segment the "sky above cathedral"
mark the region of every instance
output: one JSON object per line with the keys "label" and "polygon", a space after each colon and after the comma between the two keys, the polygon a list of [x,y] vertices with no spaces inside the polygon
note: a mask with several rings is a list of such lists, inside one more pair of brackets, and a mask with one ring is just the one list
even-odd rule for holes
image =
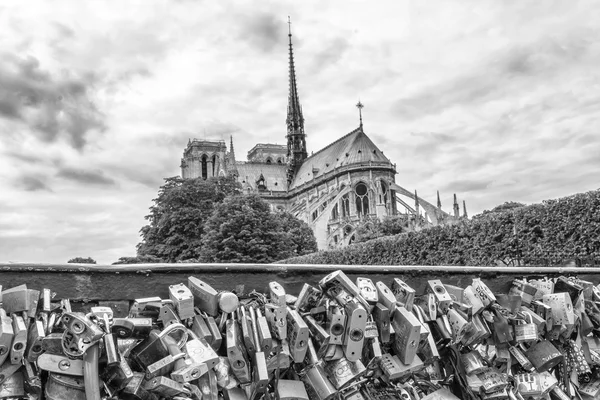
{"label": "sky above cathedral", "polygon": [[64,262],[75,256],[92,257],[100,263],[112,263],[122,256],[133,256],[145,215],[164,178],[180,174],[180,158],[189,138],[228,140],[233,135],[237,158],[241,160],[255,143],[285,143],[288,81],[287,16],[291,16],[299,96],[304,111],[308,152],[316,151],[359,126],[356,102],[362,100],[365,132],[397,167],[396,182],[433,203],[439,189],[444,210],[451,211],[453,193],[466,202],[470,216],[508,201],[532,203],[600,188],[600,2],[592,0],[536,1],[441,0],[437,1],[234,1],[13,1],[1,2],[0,8],[0,261]]}

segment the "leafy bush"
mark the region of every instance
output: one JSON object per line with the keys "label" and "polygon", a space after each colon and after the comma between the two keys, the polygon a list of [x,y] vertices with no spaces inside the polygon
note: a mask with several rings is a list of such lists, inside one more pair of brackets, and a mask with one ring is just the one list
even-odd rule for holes
{"label": "leafy bush", "polygon": [[477,266],[502,264],[509,265],[536,265],[557,263],[572,259],[589,260],[594,263],[600,261],[600,189],[586,193],[526,206],[519,203],[508,203],[473,217],[471,221],[461,220],[454,225],[438,226],[422,231],[405,233],[380,238],[334,250],[320,252],[285,260],[284,263],[304,264],[423,265],[473,265]]}
{"label": "leafy bush", "polygon": [[69,260],[67,263],[77,263],[92,264],[96,264],[96,261],[90,257],[85,258],[83,257],[76,257],[74,258]]}

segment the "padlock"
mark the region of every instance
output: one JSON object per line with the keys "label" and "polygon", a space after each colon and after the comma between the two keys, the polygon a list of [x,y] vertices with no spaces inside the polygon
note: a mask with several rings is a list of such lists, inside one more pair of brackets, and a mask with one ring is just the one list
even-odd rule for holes
{"label": "padlock", "polygon": [[9,355],[12,347],[13,338],[14,338],[13,322],[12,318],[11,318],[6,315],[6,311],[2,308],[0,308],[0,365],[4,364],[4,362]]}
{"label": "padlock", "polygon": [[427,293],[414,299],[413,308],[408,311],[414,311],[416,306],[425,322],[434,321],[442,314],[438,312],[437,304],[435,297],[432,293]]}
{"label": "padlock", "polygon": [[[372,315],[374,320],[376,324],[379,335],[380,341],[385,344],[390,342],[390,309],[378,302],[374,307]],[[395,310],[395,304],[394,307]]]}
{"label": "padlock", "polygon": [[420,338],[421,325],[417,318],[409,311],[401,307],[396,309],[393,315],[392,324],[396,333],[393,347],[396,354],[403,363],[407,365],[411,364],[416,354]]}
{"label": "padlock", "polygon": [[528,306],[534,299],[538,289],[534,286],[523,280],[515,279],[512,283],[511,290],[510,288],[509,294],[518,295],[521,297],[523,303]]}
{"label": "padlock", "polygon": [[503,344],[507,343],[512,342],[514,338],[513,333],[513,329],[506,318],[499,312],[495,312],[493,316],[494,322],[493,321],[494,331],[494,340],[496,344]]}
{"label": "padlock", "polygon": [[415,290],[399,278],[394,278],[391,289],[397,301],[404,307],[408,310],[412,310],[412,306],[414,302],[415,298]]}
{"label": "padlock", "polygon": [[456,310],[450,307],[447,311],[447,316],[451,329],[453,341],[455,343],[462,341],[470,326],[465,318]]}
{"label": "padlock", "polygon": [[282,340],[287,338],[287,321],[286,316],[287,312],[286,307],[278,306],[273,304],[267,303],[265,306],[265,316],[267,320],[273,337]]}
{"label": "padlock", "polygon": [[170,374],[170,378],[178,383],[187,384],[198,379],[209,371],[208,365],[205,363],[197,363],[192,360],[188,358],[184,360],[183,365],[178,367]]}
{"label": "padlock", "polygon": [[361,296],[358,288],[347,276],[343,271],[337,270],[322,278],[318,285],[325,291],[328,292],[345,292],[356,299],[365,309],[369,309],[370,307],[369,303]]}
{"label": "padlock", "polygon": [[165,336],[177,331],[181,332],[180,347],[187,341],[188,333],[186,327],[180,324],[174,324],[169,326],[162,331],[152,330],[147,338],[142,341],[130,351],[129,357],[134,370],[145,371],[148,366],[169,355],[169,352],[166,343],[161,339]]}
{"label": "padlock", "polygon": [[27,334],[27,328],[23,319],[21,316],[16,315],[12,314],[12,326],[14,334],[12,345],[10,352],[10,362],[13,364],[20,364],[24,356],[28,339]]}
{"label": "padlock", "polygon": [[37,360],[37,364],[40,369],[51,373],[55,373],[65,375],[83,377],[83,361],[80,359],[73,359],[69,358],[64,355],[60,355],[47,353],[42,353]]}
{"label": "padlock", "polygon": [[256,317],[256,328],[258,332],[258,338],[260,347],[266,354],[270,353],[273,347],[272,340],[272,336],[269,327],[267,319],[263,316],[262,311],[258,308],[255,309]]}
{"label": "padlock", "polygon": [[435,391],[431,393],[426,396],[421,398],[421,400],[460,400],[460,398],[455,395],[447,389],[446,388],[442,388]]}
{"label": "padlock", "polygon": [[[158,400],[158,396],[155,394],[147,390],[145,386],[144,374],[139,372],[134,372],[133,377],[125,387],[119,395],[119,398],[125,400]],[[59,399],[64,399],[64,396]]]}
{"label": "padlock", "polygon": [[510,346],[509,351],[511,354],[515,359],[521,366],[525,371],[531,372],[535,369],[532,363],[531,362],[523,353],[519,348],[514,346]]}
{"label": "padlock", "polygon": [[164,376],[159,376],[145,382],[144,385],[145,389],[149,391],[157,394],[164,397],[170,398],[182,394],[188,396],[192,393],[184,385]]}
{"label": "padlock", "polygon": [[430,325],[422,325],[423,328],[427,329],[428,334],[423,342],[422,338],[416,353],[427,363],[433,363],[439,360],[440,356],[433,336],[430,332],[428,326]]}
{"label": "padlock", "polygon": [[475,375],[481,380],[484,393],[489,394],[504,389],[508,385],[508,381],[506,376],[498,371],[496,368],[491,367]]}
{"label": "padlock", "polygon": [[[259,336],[256,319],[256,314],[254,308],[250,307],[249,311],[254,339],[256,346],[256,350],[252,357],[253,361],[252,382],[252,394],[250,397],[251,400],[255,399],[263,395],[267,390],[267,386],[269,381],[269,377],[265,353],[260,346],[261,342]],[[307,327],[306,338],[308,341],[308,329]]]}
{"label": "padlock", "polygon": [[251,379],[247,356],[247,353],[242,342],[240,329],[237,321],[233,319],[228,319],[226,322],[226,341],[227,355],[233,372],[237,379],[242,383],[250,383]]}
{"label": "padlock", "polygon": [[487,367],[483,360],[480,353],[476,351],[472,351],[467,353],[461,354],[460,358],[463,365],[467,374],[477,374],[483,372]]}
{"label": "padlock", "polygon": [[317,349],[317,354],[322,354],[325,350],[330,344],[330,336],[328,332],[310,315],[306,315],[304,318],[307,326],[308,326],[311,336],[316,343]]}
{"label": "padlock", "polygon": [[44,354],[45,353],[60,355],[63,355],[62,346],[62,332],[54,332],[47,335],[43,338],[41,343]]}
{"label": "padlock", "polygon": [[344,342],[344,334],[346,327],[346,315],[342,314],[338,307],[332,307],[329,313],[325,329],[326,329],[330,336],[330,344],[338,345],[342,345]]}
{"label": "padlock", "polygon": [[188,277],[188,286],[194,297],[194,304],[201,310],[211,316],[216,317],[220,312],[231,313],[237,309],[239,305],[239,300],[236,295],[228,291],[224,291],[218,292],[208,284],[194,277]]}
{"label": "padlock", "polygon": [[[198,314],[193,317],[192,329],[195,335],[199,337],[203,338],[210,343],[214,340],[213,335],[207,324],[205,319],[204,319],[203,315]],[[196,308],[197,312],[200,310]]]}
{"label": "padlock", "polygon": [[22,365],[18,364],[6,363],[0,366],[0,385],[1,385],[20,369],[21,369]]}
{"label": "padlock", "polygon": [[597,399],[600,395],[600,380],[597,379],[583,384],[579,388],[579,394],[583,395],[583,399]]}
{"label": "padlock", "polygon": [[289,343],[291,356],[295,363],[299,363],[303,362],[307,351],[307,342],[309,338],[309,330],[307,325],[298,312],[288,307],[287,310],[287,336]]}
{"label": "padlock", "polygon": [[240,306],[238,309],[238,322],[241,328],[241,333],[245,348],[249,355],[253,354],[255,350],[255,346],[254,339],[252,331],[251,321],[246,310],[245,306]]}
{"label": "padlock", "polygon": [[277,306],[282,307],[287,307],[286,298],[286,293],[283,287],[277,282],[269,282],[269,299],[271,303]]}
{"label": "padlock", "polygon": [[[211,332],[213,339],[209,343],[214,350],[218,351],[221,347],[223,339],[222,336],[221,331],[215,320],[212,316],[205,314],[204,316],[208,327]],[[226,319],[226,313],[223,313],[221,317],[225,322]]]}
{"label": "padlock", "polygon": [[107,388],[112,391],[119,391],[125,388],[134,377],[134,372],[132,371],[126,358],[121,357],[118,364],[107,365],[103,368],[101,370],[100,376]]}
{"label": "padlock", "polygon": [[360,359],[364,340],[367,320],[367,311],[356,299],[346,304],[345,308],[346,316],[347,316],[346,329],[344,335],[344,354],[348,361],[356,361]]}
{"label": "padlock", "polygon": [[424,360],[427,362],[425,366],[425,371],[431,382],[435,384],[438,384],[444,380],[444,376],[442,370],[440,366],[440,362],[437,360],[430,363],[429,360]]}
{"label": "padlock", "polygon": [[318,359],[316,351],[311,340],[309,338],[307,351],[309,364],[301,378],[305,385],[310,399],[321,400],[329,400],[333,398],[337,392],[337,391],[329,379],[323,367],[323,363]]}
{"label": "padlock", "polygon": [[[431,293],[435,296],[435,300],[438,310],[443,313],[446,313],[453,301],[449,294],[445,288],[443,283],[439,280],[428,280],[426,288],[426,292]],[[408,309],[412,311],[412,307]]]}
{"label": "padlock", "polygon": [[[538,315],[546,321],[545,327],[545,331],[551,331],[554,325],[552,308],[550,305],[546,304],[542,301],[533,300],[532,307]],[[539,331],[543,332],[544,330]]]}
{"label": "padlock", "polygon": [[514,334],[516,342],[525,343],[536,341],[538,338],[538,329],[537,325],[533,323],[530,315],[528,313],[527,318],[529,322],[522,321],[513,326]]}
{"label": "padlock", "polygon": [[378,327],[371,314],[368,314],[364,334],[365,339],[378,338],[379,336]]}
{"label": "padlock", "polygon": [[277,383],[276,392],[277,395],[276,400],[310,400],[308,394],[304,385],[301,381],[293,380],[279,379]]}
{"label": "padlock", "polygon": [[573,310],[573,306],[571,298],[568,293],[564,292],[559,293],[549,294],[543,296],[543,303],[551,308],[552,320],[553,325],[573,325],[575,322],[575,316]]}
{"label": "padlock", "polygon": [[158,317],[157,319],[164,328],[170,325],[175,324],[181,323],[181,320],[176,312],[174,304],[173,305],[169,299],[168,301],[164,301],[160,308]]}
{"label": "padlock", "polygon": [[118,339],[127,339],[131,338],[136,339],[145,339],[149,335],[152,328],[152,318],[114,318],[113,321],[112,329],[117,335]]}
{"label": "padlock", "polygon": [[384,283],[379,281],[375,284],[378,295],[379,304],[387,308],[392,312],[395,310],[397,301],[395,296],[391,289]]}
{"label": "padlock", "polygon": [[295,303],[295,309],[301,312],[307,311],[320,305],[323,295],[321,291],[310,284],[304,283]]}
{"label": "padlock", "polygon": [[180,359],[184,359],[187,355],[183,352],[173,356],[170,354],[163,358],[147,366],[145,373],[145,379],[149,380],[157,376],[162,376],[169,375],[174,370],[175,362]]}
{"label": "padlock", "polygon": [[73,400],[86,400],[84,382],[82,377],[76,377],[54,373],[49,373],[46,383],[44,386],[45,392],[45,398],[48,400],[62,400],[66,399]]}
{"label": "padlock", "polygon": [[[208,349],[213,352],[212,348],[202,338],[201,342],[192,332],[188,330],[188,338],[192,336],[192,339],[187,341],[183,347],[187,348],[185,353],[181,349],[180,345],[171,337],[167,335],[163,339],[169,353],[174,358],[173,369],[170,373],[170,379],[180,383],[186,383],[197,379],[208,371],[209,368],[208,363],[196,361],[198,358],[202,358],[203,353]],[[187,354],[190,358],[180,358],[181,354]]]}
{"label": "padlock", "polygon": [[68,355],[72,357],[77,357],[82,355],[90,347],[102,339],[104,332],[83,313],[78,313],[73,312],[62,314],[61,321],[65,327],[63,335],[63,351]]}
{"label": "padlock", "polygon": [[379,301],[379,297],[378,292],[372,280],[368,278],[362,277],[357,277],[356,282],[356,286],[358,287],[360,295],[371,305],[375,305]]}
{"label": "padlock", "polygon": [[183,320],[194,317],[194,298],[192,293],[189,288],[182,283],[175,285],[169,285],[169,298],[173,303],[180,319]]}
{"label": "padlock", "polygon": [[325,363],[324,368],[331,382],[334,386],[338,390],[348,384],[352,381],[360,378],[366,369],[361,360],[351,361],[345,358],[342,358],[338,360]]}
{"label": "padlock", "polygon": [[273,348],[272,353],[268,356],[267,361],[267,368],[269,372],[273,371],[277,369],[285,369],[289,368],[291,364],[290,361],[291,356],[290,354],[289,345],[286,339],[279,341],[275,339],[273,341]]}
{"label": "padlock", "polygon": [[379,367],[381,359],[383,354],[380,343],[378,337],[373,337],[375,338],[366,339],[363,348],[362,360],[368,361],[366,368],[368,369],[374,370]]}
{"label": "padlock", "polygon": [[189,336],[191,339],[186,342],[184,348],[190,359],[197,364],[206,364],[209,369],[211,369],[218,363],[219,359],[218,355],[206,340],[195,335],[192,331],[188,331]]}
{"label": "padlock", "polygon": [[563,361],[564,357],[562,353],[554,347],[554,345],[547,340],[543,340],[534,344],[525,352],[525,356],[529,359],[538,372],[543,372],[548,370]]}
{"label": "padlock", "polygon": [[[31,307],[29,290],[25,284],[11,288],[2,290],[2,305],[7,314],[11,315],[29,311]],[[38,294],[39,297],[39,291]]]}
{"label": "padlock", "polygon": [[571,400],[571,397],[566,394],[560,387],[556,386],[550,391],[550,396],[552,400]]}
{"label": "padlock", "polygon": [[388,353],[384,353],[381,360],[380,367],[383,371],[388,381],[391,381],[399,379],[405,375],[403,365],[397,356]]}
{"label": "padlock", "polygon": [[554,293],[558,293],[563,292],[568,293],[572,301],[574,302],[583,290],[583,286],[572,280],[564,276],[559,276],[556,280],[554,286]]}
{"label": "padlock", "polygon": [[471,286],[473,290],[474,295],[482,302],[485,307],[487,307],[497,301],[494,295],[487,285],[479,278],[473,278]]}
{"label": "padlock", "polygon": [[202,375],[198,381],[198,386],[202,395],[202,400],[218,400],[218,390],[217,381],[215,373],[210,369],[206,374]]}
{"label": "padlock", "polygon": [[464,289],[463,294],[463,302],[466,304],[471,306],[473,314],[476,315],[485,309],[485,305],[479,297],[475,295],[475,292],[471,284]]}
{"label": "padlock", "polygon": [[215,373],[217,381],[218,386],[223,389],[231,389],[237,387],[239,384],[236,379],[231,372],[231,369],[229,361],[226,357],[221,357],[220,355],[218,364],[212,369]]}
{"label": "padlock", "polygon": [[142,298],[134,299],[132,306],[130,308],[128,316],[130,318],[146,318],[157,319],[159,311],[163,304],[163,300],[159,297],[155,296],[154,297]]}

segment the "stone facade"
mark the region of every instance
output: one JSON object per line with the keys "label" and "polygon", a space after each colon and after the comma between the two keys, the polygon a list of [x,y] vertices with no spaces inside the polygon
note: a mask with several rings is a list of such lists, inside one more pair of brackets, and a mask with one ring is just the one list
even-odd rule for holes
{"label": "stone facade", "polygon": [[456,221],[459,217],[457,212],[458,206],[455,195],[454,217],[441,210],[440,200],[436,206],[395,183],[396,167],[371,140],[364,131],[361,114],[359,127],[320,150],[308,156],[303,116],[297,89],[291,38],[289,33],[289,88],[286,145],[258,144],[249,151],[245,162],[236,161],[232,137],[229,150],[223,141],[190,140],[183,154],[181,165],[183,178],[206,178],[228,174],[235,175],[246,193],[256,193],[267,201],[274,211],[288,211],[311,226],[320,249],[332,248],[347,245],[353,241],[358,225],[393,215],[403,215],[413,229]]}

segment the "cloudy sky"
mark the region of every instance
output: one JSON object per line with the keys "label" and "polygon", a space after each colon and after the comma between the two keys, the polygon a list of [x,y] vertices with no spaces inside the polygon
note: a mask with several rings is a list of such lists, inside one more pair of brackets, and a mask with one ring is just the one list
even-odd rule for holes
{"label": "cloudy sky", "polygon": [[164,177],[178,175],[181,155],[189,137],[227,140],[232,134],[239,159],[257,142],[284,143],[287,94],[287,15],[291,16],[300,99],[305,113],[308,151],[315,151],[358,126],[356,103],[361,98],[366,132],[393,162],[397,163],[397,183],[434,202],[436,190],[440,190],[444,208],[451,210],[453,192],[466,201],[471,215],[507,201],[535,202],[600,188],[600,3],[593,0],[537,1],[419,0],[359,1],[236,1],[3,1],[0,8],[0,261],[64,262],[75,256],[93,257],[101,263],[112,263],[122,256],[133,256],[146,213]]}

